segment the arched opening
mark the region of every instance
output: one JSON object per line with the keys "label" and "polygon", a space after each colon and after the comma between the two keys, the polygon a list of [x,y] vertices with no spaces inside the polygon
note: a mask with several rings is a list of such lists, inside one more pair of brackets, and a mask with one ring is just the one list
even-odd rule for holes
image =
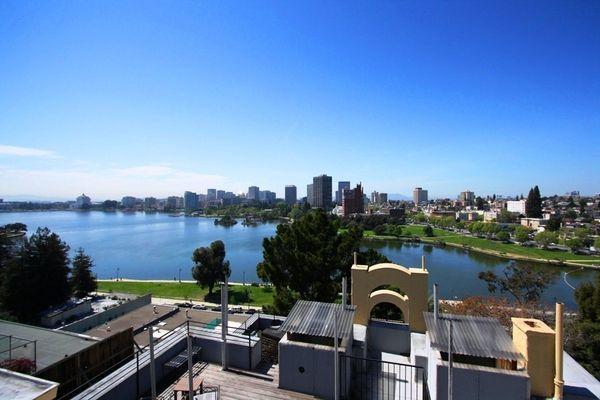
{"label": "arched opening", "polygon": [[404,315],[401,309],[397,306],[391,303],[387,302],[382,302],[372,307],[370,314],[370,319],[379,319],[388,321],[401,322],[406,322]]}
{"label": "arched opening", "polygon": [[397,286],[388,284],[378,286],[372,290],[370,294],[372,294],[377,291],[382,290],[389,290],[397,293],[402,296],[406,296],[406,293],[403,291]]}

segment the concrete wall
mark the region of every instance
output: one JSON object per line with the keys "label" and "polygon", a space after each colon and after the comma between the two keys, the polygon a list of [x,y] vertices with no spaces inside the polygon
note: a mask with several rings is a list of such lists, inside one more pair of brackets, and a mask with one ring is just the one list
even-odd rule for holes
{"label": "concrete wall", "polygon": [[[530,382],[528,374],[523,371],[514,371],[457,363],[453,363],[453,400],[503,400],[507,399],[520,400],[530,400]],[[429,393],[432,399],[447,400],[448,380],[448,362],[441,360],[439,352],[432,349],[429,356],[427,372]]]}
{"label": "concrete wall", "polygon": [[96,314],[94,314],[65,326],[58,329],[76,333],[82,333],[101,325],[108,321],[112,320],[123,315],[150,303],[151,305],[151,295],[148,294],[126,302],[117,306]]}
{"label": "concrete wall", "polygon": [[411,351],[411,336],[409,324],[398,323],[386,321],[370,320],[367,330],[368,338],[367,340],[369,352],[386,352],[398,354],[409,354]]}
{"label": "concrete wall", "polygon": [[[288,340],[285,335],[279,343],[279,387],[290,390],[313,395],[325,399],[334,399],[334,348],[329,346],[313,344]],[[351,349],[352,338],[350,339],[347,346],[339,346],[339,352],[345,354],[347,349]]]}
{"label": "concrete wall", "polygon": [[92,312],[92,299],[87,299],[63,311],[50,313],[41,317],[40,324],[45,327],[53,328],[62,323],[68,319],[72,317],[88,314]]}
{"label": "concrete wall", "polygon": [[[250,369],[254,369],[261,360],[261,341],[253,341],[251,347],[248,347],[249,344],[227,343],[228,355],[228,365],[235,368],[249,370],[249,362],[251,362]],[[194,343],[202,347],[202,351],[200,355],[201,360],[219,364],[222,362],[221,353],[222,343],[220,339],[195,336]]]}

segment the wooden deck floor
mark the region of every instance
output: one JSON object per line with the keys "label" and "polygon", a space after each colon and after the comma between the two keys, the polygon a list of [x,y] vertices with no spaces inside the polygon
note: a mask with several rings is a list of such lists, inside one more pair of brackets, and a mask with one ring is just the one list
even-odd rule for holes
{"label": "wooden deck floor", "polygon": [[[220,365],[201,362],[194,365],[194,376],[199,375],[204,378],[204,387],[209,390],[214,388],[218,388],[220,393],[220,399],[227,400],[267,399],[288,400],[297,400],[318,399],[313,396],[281,389],[277,387],[278,377],[278,365],[268,368],[264,366],[259,372],[253,375],[244,371],[222,371]],[[159,395],[158,399],[169,400],[173,399],[172,385]],[[188,376],[186,372],[181,376]]]}

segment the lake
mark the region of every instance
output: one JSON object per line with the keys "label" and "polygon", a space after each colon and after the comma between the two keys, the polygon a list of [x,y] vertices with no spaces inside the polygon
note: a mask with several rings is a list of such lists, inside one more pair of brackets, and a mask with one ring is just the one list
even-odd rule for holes
{"label": "lake", "polygon": [[[247,228],[239,223],[232,227],[215,226],[212,218],[194,217],[174,217],[160,213],[122,213],[59,211],[52,212],[0,213],[0,225],[13,222],[21,222],[26,224],[30,233],[44,226],[59,234],[71,247],[72,252],[81,246],[95,261],[94,271],[100,279],[115,278],[118,272],[120,277],[135,279],[177,279],[181,267],[181,279],[191,279],[192,253],[195,248],[208,245],[215,240],[223,240],[232,271],[231,281],[257,281],[256,264],[262,260],[262,240],[275,234],[276,224],[269,223]],[[440,286],[440,295],[444,298],[459,298],[469,295],[487,295],[487,285],[476,277],[480,271],[491,270],[499,273],[510,261],[483,254],[450,247],[441,248],[428,245],[402,243],[397,241],[372,241],[365,244],[384,254],[394,262],[409,267],[420,267],[421,255],[425,254],[430,275],[430,285],[437,282]],[[554,272],[555,280],[544,294],[544,300],[550,303],[560,299],[570,308],[575,307],[573,291],[564,281],[563,273],[568,272],[568,282],[575,287],[584,282],[593,280],[599,272],[569,267],[559,267],[543,264],[533,264],[537,268],[544,268]]]}

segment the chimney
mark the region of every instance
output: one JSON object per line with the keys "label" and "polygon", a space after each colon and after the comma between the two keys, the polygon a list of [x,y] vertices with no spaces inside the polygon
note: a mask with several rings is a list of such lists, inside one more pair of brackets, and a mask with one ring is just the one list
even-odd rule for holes
{"label": "chimney", "polygon": [[426,256],[422,255],[422,270],[426,270],[426,264],[425,257]]}
{"label": "chimney", "polygon": [[357,254],[356,250],[353,254],[353,264],[356,265],[357,265]]}
{"label": "chimney", "polygon": [[186,318],[187,319],[191,318],[190,317],[189,315],[189,311],[187,308],[185,312]]}
{"label": "chimney", "polygon": [[555,336],[555,372],[554,385],[555,387],[554,400],[563,400],[563,388],[564,384],[563,375],[563,303],[556,303]]}
{"label": "chimney", "polygon": [[153,312],[154,314],[158,314],[157,309],[157,308],[154,304],[153,308]]}

